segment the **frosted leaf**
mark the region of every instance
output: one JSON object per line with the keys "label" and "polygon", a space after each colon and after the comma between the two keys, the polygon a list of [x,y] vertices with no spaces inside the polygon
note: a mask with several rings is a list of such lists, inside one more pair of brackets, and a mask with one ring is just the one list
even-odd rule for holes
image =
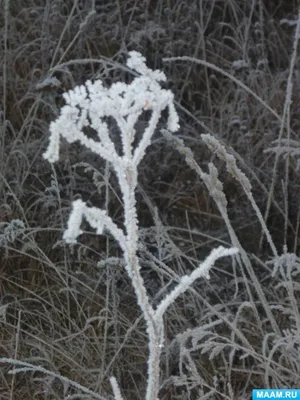
{"label": "frosted leaf", "polygon": [[36,84],[36,90],[38,90],[53,89],[53,88],[57,89],[61,87],[61,82],[55,77],[46,77]]}
{"label": "frosted leaf", "polygon": [[297,20],[287,19],[288,18],[284,18],[280,20],[280,25],[285,25],[290,26],[292,27],[297,25]]}
{"label": "frosted leaf", "polygon": [[241,122],[239,118],[233,118],[230,123],[231,126],[241,126]]}
{"label": "frosted leaf", "polygon": [[235,70],[239,70],[244,69],[249,67],[249,65],[245,60],[239,59],[241,60],[235,60],[232,64],[232,68]]}
{"label": "frosted leaf", "polygon": [[14,243],[14,242],[19,236],[23,235],[25,228],[24,222],[18,219],[14,219],[7,223],[7,222],[0,223],[0,245],[2,246],[6,246],[7,244]]}
{"label": "frosted leaf", "polygon": [[294,253],[289,253],[286,246],[284,246],[284,251],[282,255],[275,257],[267,262],[267,264],[272,265],[273,265],[273,268],[272,277],[275,277],[279,270],[281,276],[284,278],[288,277],[290,280],[292,275],[293,276],[294,276],[300,273],[300,258]]}
{"label": "frosted leaf", "polygon": [[276,140],[271,143],[274,144],[274,147],[271,147],[265,150],[264,149],[264,153],[268,153],[273,152],[273,153],[283,157],[285,160],[288,156],[295,157],[300,156],[300,142],[296,140],[282,138],[280,141]]}

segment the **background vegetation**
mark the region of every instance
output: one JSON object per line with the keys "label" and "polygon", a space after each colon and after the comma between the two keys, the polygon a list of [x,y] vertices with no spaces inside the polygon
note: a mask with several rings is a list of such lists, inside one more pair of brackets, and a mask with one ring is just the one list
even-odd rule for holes
{"label": "background vegetation", "polygon": [[[170,308],[165,318],[166,344],[163,355],[160,400],[183,399],[250,399],[252,388],[296,388],[300,386],[299,337],[300,333],[298,260],[299,244],[299,136],[300,78],[296,31],[298,8],[297,1],[229,0],[147,0],[86,1],[74,0],[0,0],[0,57],[3,63],[0,90],[0,356],[31,362],[70,379],[107,398],[112,398],[109,375],[115,375],[126,399],[144,399],[148,353],[144,322],[123,265],[122,253],[112,237],[95,235],[87,226],[78,246],[68,247],[62,240],[72,200],[80,197],[91,205],[106,208],[116,223],[123,226],[123,211],[117,181],[109,166],[78,145],[64,145],[59,162],[53,167],[41,157],[48,143],[50,122],[56,119],[63,104],[62,93],[87,80],[101,78],[107,86],[116,81],[129,81],[133,77],[124,66],[128,51],[137,50],[145,56],[149,67],[163,69],[168,79],[166,87],[173,91],[181,121],[178,135],[193,152],[196,161],[206,173],[208,161],[214,161],[228,201],[228,214],[235,233],[250,263],[251,269],[233,265],[226,258],[213,269],[210,281],[199,281]],[[172,288],[179,277],[189,272],[217,245],[232,246],[232,240],[223,219],[200,177],[189,167],[180,152],[160,134],[159,130],[140,167],[138,197],[141,249],[140,256],[145,282],[154,304]],[[8,375],[11,365],[0,364],[0,399],[89,399],[73,386],[45,374],[33,372]],[[257,215],[239,183],[227,171],[224,164],[201,139],[202,133],[210,133],[222,143],[252,183],[253,196],[265,219],[277,251],[275,256],[264,236]],[[117,127],[111,121],[114,140],[120,145]],[[142,131],[149,117],[145,114],[139,125]],[[192,59],[167,60],[163,58],[184,56]],[[209,67],[208,62],[221,69]]]}

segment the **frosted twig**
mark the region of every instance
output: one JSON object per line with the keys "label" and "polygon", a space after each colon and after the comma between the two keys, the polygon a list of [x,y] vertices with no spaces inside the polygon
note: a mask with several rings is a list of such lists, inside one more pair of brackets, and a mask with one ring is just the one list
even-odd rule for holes
{"label": "frosted twig", "polygon": [[7,363],[16,366],[20,367],[9,371],[8,374],[14,375],[18,373],[31,371],[36,372],[40,372],[58,379],[76,388],[84,393],[88,394],[94,398],[100,400],[107,400],[106,398],[77,383],[62,375],[48,370],[43,367],[36,365],[31,364],[27,362],[17,360],[9,358],[0,358],[0,363]]}
{"label": "frosted twig", "polygon": [[203,277],[209,280],[209,272],[212,267],[217,260],[222,257],[233,255],[237,254],[239,250],[237,248],[233,248],[225,249],[222,245],[219,248],[213,249],[209,256],[199,265],[197,269],[193,271],[190,275],[186,275],[182,277],[179,283],[162,301],[158,306],[155,312],[155,319],[159,320],[170,305],[176,300],[178,296],[184,293],[194,282],[197,278]]}

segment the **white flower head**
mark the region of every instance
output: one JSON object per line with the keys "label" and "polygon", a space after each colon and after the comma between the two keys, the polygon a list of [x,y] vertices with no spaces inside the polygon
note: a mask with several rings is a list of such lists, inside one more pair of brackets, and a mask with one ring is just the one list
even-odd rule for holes
{"label": "white flower head", "polygon": [[[62,108],[58,119],[50,124],[50,144],[43,157],[52,162],[57,161],[59,156],[59,144],[61,135],[70,143],[77,141],[101,156],[106,160],[111,162],[115,170],[119,169],[120,159],[108,132],[107,124],[102,118],[107,117],[114,117],[121,131],[121,136],[124,152],[127,158],[133,152],[132,145],[135,133],[134,126],[140,116],[144,110],[151,110],[155,118],[155,124],[151,125],[151,131],[147,130],[139,145],[140,157],[135,157],[139,162],[150,142],[160,115],[166,107],[169,111],[169,116],[167,124],[168,129],[173,132],[177,131],[179,127],[179,118],[174,105],[174,97],[172,91],[161,88],[159,81],[166,81],[166,75],[160,70],[152,70],[145,65],[146,59],[139,52],[131,51],[126,65],[140,74],[129,84],[119,82],[113,83],[110,88],[105,88],[101,80],[97,80],[93,83],[88,80],[85,85],[78,86],[63,95],[66,103]],[[84,134],[83,129],[89,125],[96,131],[100,141],[91,140]]]}

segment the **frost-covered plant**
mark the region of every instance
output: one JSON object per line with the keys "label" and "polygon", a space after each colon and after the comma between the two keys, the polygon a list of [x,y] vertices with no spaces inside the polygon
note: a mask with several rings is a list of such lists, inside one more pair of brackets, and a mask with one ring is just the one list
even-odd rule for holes
{"label": "frost-covered plant", "polygon": [[[105,88],[101,80],[93,82],[87,81],[85,85],[80,86],[64,94],[66,104],[61,110],[59,118],[50,124],[50,143],[44,157],[52,163],[59,159],[60,137],[64,138],[70,143],[77,141],[110,163],[116,174],[122,194],[124,209],[125,231],[119,228],[107,214],[104,210],[94,207],[89,207],[81,200],[74,201],[67,228],[63,237],[67,243],[76,243],[77,238],[82,232],[80,228],[83,216],[95,230],[97,234],[103,234],[104,230],[110,232],[119,244],[124,254],[125,267],[134,288],[138,303],[143,313],[146,323],[149,342],[148,377],[146,395],[146,400],[156,400],[158,396],[160,371],[159,366],[162,349],[164,344],[163,317],[168,307],[200,277],[209,278],[210,269],[218,258],[238,253],[236,248],[226,249],[222,247],[213,250],[204,262],[200,264],[198,268],[189,275],[183,276],[177,286],[154,309],[148,296],[140,270],[140,263],[137,255],[138,245],[138,225],[135,193],[137,185],[138,166],[151,142],[152,137],[163,110],[168,108],[169,115],[166,127],[173,133],[179,129],[179,119],[173,103],[173,93],[161,87],[159,82],[167,80],[165,74],[158,70],[153,71],[145,65],[145,59],[139,52],[131,51],[126,65],[140,74],[129,84],[118,82],[114,84],[109,88]],[[123,154],[119,155],[109,134],[109,126],[103,117],[112,117],[119,127],[123,150]],[[135,125],[144,110],[151,110],[151,116],[148,124],[138,145],[134,149],[133,145],[136,135]],[[84,128],[89,126],[94,129],[98,137],[98,141],[88,138],[84,132]],[[111,382],[115,398],[121,399],[121,393],[113,376]]]}

